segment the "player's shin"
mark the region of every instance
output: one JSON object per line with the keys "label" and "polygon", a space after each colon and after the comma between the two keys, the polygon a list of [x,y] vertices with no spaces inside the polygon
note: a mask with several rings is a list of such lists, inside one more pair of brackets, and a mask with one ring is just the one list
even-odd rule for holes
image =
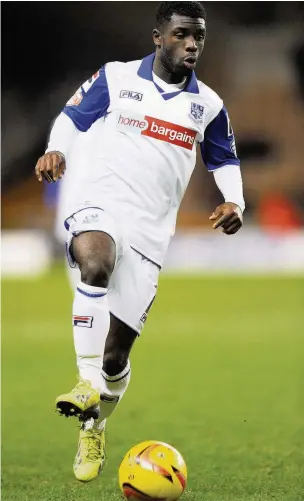
{"label": "player's shin", "polygon": [[102,381],[101,374],[103,359],[104,348],[110,325],[110,318],[107,295],[107,289],[88,285],[80,281],[76,289],[73,307],[73,323],[74,343],[80,377],[84,380],[89,380],[92,386],[100,392],[102,389]]}
{"label": "player's shin", "polygon": [[126,391],[130,381],[131,375],[131,368],[129,359],[127,365],[123,371],[118,374],[114,376],[109,376],[103,371],[101,371],[102,379],[102,387],[100,397],[100,410],[98,422],[98,428],[103,429],[107,418],[111,416]]}

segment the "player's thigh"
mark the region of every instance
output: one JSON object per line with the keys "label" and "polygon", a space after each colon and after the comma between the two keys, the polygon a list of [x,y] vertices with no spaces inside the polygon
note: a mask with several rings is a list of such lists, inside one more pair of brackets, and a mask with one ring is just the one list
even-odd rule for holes
{"label": "player's thigh", "polygon": [[159,267],[135,251],[128,247],[116,267],[110,279],[108,295],[109,307],[110,311],[113,315],[139,334],[141,333],[149,311],[156,295],[159,271]]}
{"label": "player's thigh", "polygon": [[116,250],[115,243],[111,236],[100,230],[88,230],[90,231],[83,232],[73,237],[71,245],[71,251],[75,260],[81,269],[85,267],[95,266],[103,264],[108,270],[108,274],[112,273],[115,265],[116,255]]}
{"label": "player's thigh", "polygon": [[114,219],[106,212],[100,208],[91,207],[82,209],[75,213],[66,220],[65,225],[68,231],[68,237],[66,247],[68,261],[71,267],[79,266],[82,267],[83,263],[91,263],[106,262],[112,271],[116,263],[122,254],[122,239],[117,225]]}

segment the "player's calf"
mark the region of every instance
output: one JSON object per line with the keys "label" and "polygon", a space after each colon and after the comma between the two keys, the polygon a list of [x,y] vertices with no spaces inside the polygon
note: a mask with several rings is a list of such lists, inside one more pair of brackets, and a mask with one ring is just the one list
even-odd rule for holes
{"label": "player's calf", "polygon": [[128,353],[124,352],[120,352],[118,349],[114,351],[105,351],[103,361],[103,372],[110,376],[114,376],[120,373],[124,370],[128,363]]}
{"label": "player's calf", "polygon": [[103,372],[109,376],[114,376],[122,372],[128,364],[129,356],[135,340],[138,336],[136,332],[111,314],[110,327],[109,333],[106,340],[103,361]]}
{"label": "player's calf", "polygon": [[108,417],[112,414],[123,397],[128,387],[131,376],[131,368],[129,358],[130,352],[134,342],[137,337],[137,333],[132,329],[112,315],[111,316],[110,330],[106,342],[103,361],[103,367],[101,373],[101,377],[102,385],[100,395],[99,426],[102,427]]}

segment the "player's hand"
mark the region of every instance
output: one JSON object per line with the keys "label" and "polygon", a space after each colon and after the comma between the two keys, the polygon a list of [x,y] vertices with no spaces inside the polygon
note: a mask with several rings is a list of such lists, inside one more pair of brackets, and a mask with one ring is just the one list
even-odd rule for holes
{"label": "player's hand", "polygon": [[243,219],[242,212],[239,206],[231,202],[227,202],[218,206],[208,220],[215,221],[212,228],[215,229],[222,226],[222,232],[228,235],[234,234],[242,227],[243,223]]}
{"label": "player's hand", "polygon": [[65,158],[63,154],[57,151],[52,151],[54,152],[49,152],[40,157],[36,165],[35,170],[36,176],[39,182],[41,183],[44,178],[48,183],[55,182],[63,177],[66,167]]}

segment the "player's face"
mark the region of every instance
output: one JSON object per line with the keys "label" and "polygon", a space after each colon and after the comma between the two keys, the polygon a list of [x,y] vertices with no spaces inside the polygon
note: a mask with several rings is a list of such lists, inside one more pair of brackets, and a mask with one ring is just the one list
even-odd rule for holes
{"label": "player's face", "polygon": [[159,49],[159,56],[165,68],[169,71],[173,73],[187,74],[195,68],[198,59],[202,52],[204,45],[206,33],[206,27],[205,20],[201,18],[191,18],[174,14],[169,22],[161,33],[154,30],[154,41]]}

